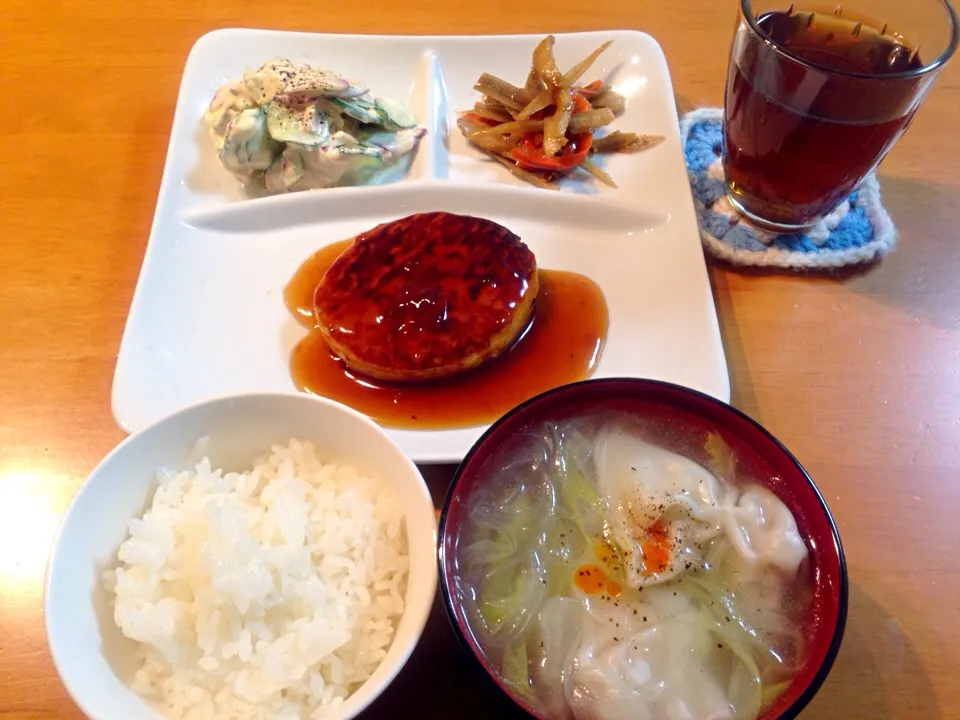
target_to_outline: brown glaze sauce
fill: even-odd
[[[509,348],[528,324],[537,292],[536,261],[532,252],[509,229],[485,219],[442,212],[427,212],[385,223],[361,234],[331,265],[314,293],[316,321],[332,350],[357,372],[390,382],[420,382],[462,372]]]
[[[576,273],[554,270],[539,270],[540,285],[534,319],[519,341],[508,351],[475,369],[449,378],[419,383],[392,384],[355,375],[332,353],[316,327],[313,308],[314,292],[326,271],[353,239],[327,245],[303,262],[284,290],[285,305],[298,322],[311,331],[293,349],[290,361],[291,375],[298,389],[339,401],[373,418],[382,425],[413,429],[447,429],[488,423],[534,395],[560,385],[584,379],[593,372],[601,354],[608,327],[608,312],[602,291],[591,279]]]

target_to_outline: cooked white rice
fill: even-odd
[[[292,441],[258,460],[251,471],[240,474],[213,470],[205,458],[190,472],[159,471],[160,485],[144,518],[130,522],[130,536],[118,550],[119,566],[106,574],[107,587],[116,595],[114,619],[125,635],[140,643],[141,664],[133,683],[134,690],[160,705],[166,715],[185,718],[323,718],[339,705],[374,672],[389,648],[404,605],[408,558],[401,506],[393,492],[383,484],[359,475],[353,467],[321,463],[311,443]]]

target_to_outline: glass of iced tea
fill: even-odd
[[[958,45],[958,17],[947,0],[853,0],[830,6],[762,0],[740,0],[740,17],[731,52],[724,105],[725,137],[723,160],[729,201],[740,213],[760,226],[785,233],[806,229],[836,208],[881,161],[910,123],[933,82]]]

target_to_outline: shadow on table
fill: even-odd
[[[730,403],[762,424],[747,360],[744,352],[741,338],[731,304],[726,280],[721,273],[710,272],[711,289],[720,325],[721,338],[727,361],[729,378],[731,386]],[[685,114],[701,106],[680,93],[675,95],[678,116],[682,118]]]
[[[452,717],[461,720],[486,719],[508,720],[530,717],[514,706],[492,681],[484,675],[476,663],[459,644],[447,619],[439,590],[422,638],[407,664],[395,680],[374,703],[358,717],[362,720],[376,720],[395,717],[415,717],[419,720],[447,720]]]
[[[850,291],[866,296],[940,328],[953,329],[960,325],[960,285],[957,281],[957,270],[960,265],[960,242],[956,235],[956,228],[960,226],[960,194],[955,187],[900,177],[880,175],[880,182],[883,201],[891,215],[899,234],[898,243],[895,250],[868,272],[854,273],[842,278]]]
[[[710,285],[717,314],[722,343],[726,359],[730,384],[730,404],[748,415],[758,422],[763,423],[760,413],[753,384],[749,359],[745,353],[738,323],[731,299],[726,275],[719,272],[710,272]]]
[[[898,309],[936,326],[951,329],[960,324],[960,285],[956,281],[956,272],[960,257],[960,243],[955,236],[955,228],[960,226],[960,194],[952,186],[881,174],[880,179],[882,197],[898,231],[898,245],[892,253],[880,260],[836,270],[822,271],[786,272],[774,269],[742,268],[711,258],[709,263],[717,269],[733,271],[743,276],[777,275],[803,281],[842,283],[852,292],[872,297],[881,303]]]
[[[436,508],[441,508],[444,501],[454,473],[457,468],[457,464],[421,464],[417,466],[421,472],[431,494],[432,499]]]
[[[854,584],[850,588],[848,622],[841,650],[830,675],[818,694],[801,716],[802,720],[833,720],[846,717],[876,720],[936,720],[942,716],[921,659],[898,623],[860,587]]]
[[[456,718],[460,720],[487,719],[508,720],[530,717],[516,708],[502,691],[485,675],[471,655],[460,644],[448,620],[439,588],[421,640],[404,669],[374,704],[359,717],[363,720],[374,720],[387,717],[414,717],[423,720]],[[429,488],[436,507],[441,507],[456,465],[419,465]]]
[[[880,179],[884,201],[898,229],[899,239],[897,248],[882,260],[832,271],[816,272],[791,272],[738,267],[710,258],[712,290],[728,365],[732,404],[762,424],[764,420],[757,403],[749,359],[744,350],[734,306],[729,295],[728,273],[732,272],[747,278],[774,275],[780,277],[789,292],[790,283],[826,283],[843,286],[848,292],[870,298],[882,306],[892,308],[921,323],[948,330],[960,327],[960,284],[955,280],[960,262],[960,242],[952,233],[952,228],[960,227],[960,194],[950,186],[882,175]]]

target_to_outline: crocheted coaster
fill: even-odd
[[[681,120],[681,136],[687,168],[697,210],[703,244],[710,254],[737,265],[813,270],[834,268],[873,260],[890,252],[896,243],[896,231],[889,215],[881,203],[879,185],[874,174],[869,175],[855,192],[832,213],[805,233],[779,234],[756,227],[737,213],[727,199],[720,155],[723,139],[721,109],[705,108],[687,113]]]

